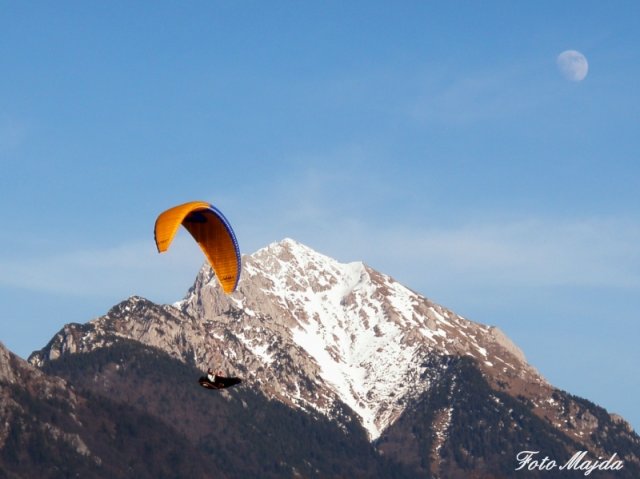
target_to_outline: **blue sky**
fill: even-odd
[[[221,208],[233,225],[245,254],[289,236],[341,261],[361,260],[472,320],[501,327],[524,351],[529,361],[556,386],[596,402],[640,426],[639,332],[640,288],[640,191],[639,140],[640,6],[637,2],[212,2],[0,2],[0,215],[4,226],[0,231],[0,341],[23,357],[43,346],[65,322],[87,322],[134,293],[159,302],[172,302],[184,296],[203,260],[198,250],[182,235],[168,255],[157,256],[151,232],[156,215],[172,205],[199,198]],[[590,62],[588,76],[578,83],[563,78],[555,62],[558,55],[569,48],[582,52]]]

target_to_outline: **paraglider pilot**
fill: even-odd
[[[212,368],[208,368],[206,376],[201,377],[198,381],[202,387],[209,389],[221,389],[236,385],[241,383],[243,381],[239,378],[235,377],[226,377],[222,371],[220,371],[216,374]]]
[[[224,376],[223,375],[222,371],[218,371],[217,375],[216,372],[215,374],[212,368],[208,368],[207,374],[207,378],[210,382],[215,383],[218,376],[220,377]]]

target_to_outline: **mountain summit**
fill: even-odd
[[[542,432],[529,434],[529,440],[587,449],[597,454],[608,454],[612,447],[602,438],[617,435],[638,464],[639,439],[624,421],[585,401],[555,389],[526,361],[523,353],[497,328],[475,323],[433,302],[361,262],[343,264],[293,240],[285,239],[244,257],[242,274],[237,291],[225,296],[210,267],[203,267],[184,299],[172,305],[159,305],[135,296],[112,308],[107,314],[84,325],[67,324],[45,348],[29,357],[32,364],[41,367],[66,356],[109,348],[123,340],[132,340],[159,350],[180,361],[203,370],[210,366],[244,377],[245,385],[296,410],[319,414],[345,427],[356,420],[381,453],[398,456],[400,462],[436,475],[453,467],[466,469],[455,456],[458,446],[450,440],[470,408],[479,407],[476,428],[479,435],[489,432],[507,437],[522,428],[522,423]],[[419,440],[415,421],[419,422],[426,448],[402,455],[399,450],[412,450]],[[486,422],[489,409],[502,412],[493,425]],[[471,406],[464,406],[459,398],[472,397]],[[530,450],[535,444],[511,445]]]
[[[429,381],[419,381],[420,377],[432,374],[424,360],[430,356],[465,355],[472,357],[497,380],[544,384],[544,380],[525,362],[523,353],[497,329],[473,323],[434,303],[360,262],[342,264],[290,239],[272,244],[245,259],[243,277],[238,293],[225,302],[209,269],[204,269],[187,298],[178,304],[181,311],[193,317],[211,319],[219,317],[222,307],[237,308],[243,313],[242,326],[234,331],[236,338],[268,367],[277,367],[277,349],[303,352],[304,362],[311,373],[303,378],[288,378],[291,384],[307,384],[304,391],[298,387],[286,398],[291,402],[325,411],[331,403],[324,400],[335,396],[355,412],[372,439],[377,438],[384,429],[397,418],[411,398],[416,397],[429,387]],[[267,332],[256,336],[256,331]]]

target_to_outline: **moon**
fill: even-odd
[[[588,72],[588,63],[586,57],[581,53],[575,50],[566,50],[558,55],[557,60],[556,58],[557,65],[560,71],[565,78],[570,81],[577,82],[584,80]]]

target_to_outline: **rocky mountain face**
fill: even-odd
[[[82,354],[70,354],[48,363],[42,368],[49,374],[63,377],[77,388],[117,404],[122,404],[153,418],[154,423],[167,429],[162,435],[146,431],[129,419],[123,427],[129,434],[151,444],[145,449],[151,454],[147,460],[169,463],[164,474],[149,477],[219,477],[228,478],[333,477],[406,478],[413,477],[405,468],[377,454],[362,428],[353,420],[342,426],[322,415],[291,408],[278,401],[271,400],[255,388],[238,386],[222,391],[212,391],[200,387],[196,381],[201,372],[162,351],[122,337],[114,338],[111,346]],[[153,443],[154,438],[173,444],[176,438],[183,438],[188,445],[186,452],[196,450],[199,456],[178,453],[172,456],[159,449],[161,457],[155,458]],[[192,476],[188,468],[197,469],[199,475]]]
[[[372,469],[364,477],[375,477],[391,460],[397,473],[428,477],[516,477],[516,455],[523,450],[538,450],[561,461],[584,449],[594,460],[616,454],[624,463],[623,471],[598,471],[601,477],[640,477],[640,439],[623,420],[582,399],[570,395],[553,387],[526,361],[522,352],[497,328],[474,323],[404,287],[391,278],[360,263],[341,264],[294,241],[284,240],[243,258],[243,272],[237,292],[224,296],[211,270],[204,266],[186,297],[175,305],[158,305],[139,297],[131,297],[101,317],[83,325],[69,323],[43,349],[31,355],[30,364],[62,376],[83,390],[129,404],[145,396],[141,410],[159,415],[149,398],[136,391],[136,381],[123,372],[128,358],[113,362],[100,355],[131,343],[140,348],[161,352],[168,359],[196,371],[212,366],[245,378],[237,394],[256,394],[271,404],[278,404],[316,425],[325,420],[339,428],[330,434],[335,442],[341,433],[361,437],[375,451]],[[109,381],[88,379],[87,373],[99,363],[108,372]],[[307,478],[320,468],[298,464],[287,471],[307,469]],[[532,470],[527,477],[553,477],[553,472]],[[192,444],[200,444],[203,436],[191,436]],[[369,451],[358,439],[358,451]],[[76,361],[74,368],[58,366]],[[371,451],[353,455],[363,458]]]
[[[122,478],[134,477],[149,478],[165,477],[173,471],[183,471],[188,477],[207,478],[197,466],[208,458],[181,435],[162,422],[157,422],[148,414],[123,403],[116,403],[103,396],[96,396],[87,391],[80,392],[66,380],[46,373],[15,356],[0,344],[0,477],[9,479],[38,477],[49,478],[75,477]],[[173,441],[165,441],[170,434]]]

